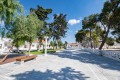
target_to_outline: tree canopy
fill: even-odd
[[[109,46],[113,46],[114,44],[114,39],[110,37],[108,37],[106,41],[106,44]]]
[[[24,16],[23,15],[16,17],[16,18],[14,22],[12,28],[11,26],[11,30],[10,28],[9,31],[7,33],[7,37],[11,38],[12,40],[13,38],[13,44],[18,48],[22,45],[23,45],[28,35],[28,32],[26,24],[27,22],[27,18]]]
[[[98,41],[102,43],[100,45],[99,47],[100,51],[106,42],[108,37],[109,37],[108,34],[110,34],[111,30],[112,32],[113,30],[112,35],[113,33],[115,37],[117,42],[119,42],[120,40],[120,35],[119,37],[120,33],[120,25],[119,27],[120,23],[120,5],[119,7],[120,3],[120,0],[107,0],[104,4],[101,13],[97,14],[99,13],[95,14],[92,14],[87,17],[84,18],[82,22],[82,29],[85,30],[89,30],[90,34],[89,38],[90,37],[89,41],[90,39],[91,43],[91,48],[93,44],[92,45],[92,40],[95,44],[97,40],[98,43]],[[77,32],[76,36],[77,36],[80,36],[80,32],[79,35],[78,35],[78,33]],[[81,39],[77,38],[75,39],[79,39],[77,41]],[[95,42],[93,41],[96,40]]]
[[[56,15],[58,14],[54,14],[54,21],[55,22],[51,23],[52,31],[53,39],[58,40],[62,38],[60,37],[65,37],[65,35],[67,31],[68,28],[66,19],[66,15],[62,14]]]
[[[84,39],[86,34],[86,31],[84,30],[79,30],[76,34],[75,36],[76,40],[76,42],[81,42],[81,44]]]
[[[25,41],[29,42],[30,43],[29,50],[30,52],[30,49],[31,45],[34,40],[35,39],[39,39],[40,46],[42,44],[42,40],[44,40],[44,36],[48,36],[50,38],[48,39],[53,38],[57,40],[60,40],[63,36],[64,38],[67,31],[68,27],[67,24],[66,15],[61,13],[61,14],[58,15],[56,14],[53,15],[54,19],[52,23],[48,23],[47,21],[49,18],[49,16],[48,15],[52,13],[52,9],[50,8],[44,8],[38,4],[37,9],[33,8],[30,8],[30,14],[26,15],[26,16],[22,13],[21,12],[23,11],[23,7],[19,2],[19,0],[1,0],[0,3],[0,21],[4,21],[5,23],[5,27],[0,29],[2,37],[5,35],[8,37],[13,39],[14,46],[15,45],[18,49],[23,43],[24,45]],[[5,31],[7,28],[7,34],[4,33],[6,33]],[[61,45],[61,42],[59,42],[59,45]]]
[[[38,17],[39,19],[45,21],[47,18],[48,20],[48,14],[52,13],[52,9],[48,8],[49,9],[44,9],[43,7],[38,5],[37,8],[38,9],[30,8],[30,12],[33,13],[35,13]]]
[[[4,21],[6,26],[12,23],[13,20],[15,16],[19,13],[23,11],[23,7],[19,2],[18,0],[0,0],[0,20]]]

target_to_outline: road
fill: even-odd
[[[3,65],[0,66],[0,80],[120,80],[120,62],[104,57],[101,57],[97,55],[81,50],[77,50],[73,49],[75,50],[64,50],[64,51],[53,54],[48,54],[47,56],[41,55],[38,56],[36,60],[32,60],[24,63],[23,64],[19,64],[11,63]]]

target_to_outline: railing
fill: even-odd
[[[94,53],[100,56],[104,56],[115,60],[120,61],[120,51],[116,51],[104,50],[92,49],[87,49],[89,48],[83,50],[93,53]]]

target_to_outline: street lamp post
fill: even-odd
[[[45,38],[45,57],[47,54],[47,41],[48,37],[47,36],[43,37]]]

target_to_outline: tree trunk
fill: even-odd
[[[17,47],[16,45],[17,49],[17,52],[19,52],[19,48],[18,39],[17,41]]]
[[[56,50],[57,48],[57,43],[56,45]]]
[[[45,52],[44,45],[43,43],[43,54]]]
[[[91,50],[93,48],[92,41],[92,29],[90,29],[90,42]]]
[[[109,25],[105,36],[102,41],[101,46],[100,44],[99,50],[101,50],[104,45],[106,41],[110,30],[110,26]]]
[[[56,50],[58,47],[58,40],[56,40]]]
[[[30,43],[29,46],[29,55],[30,53],[32,43]]]
[[[38,51],[40,51],[40,48],[42,44],[42,39],[41,38],[37,39],[39,40]]]
[[[38,47],[38,53],[40,51],[41,43],[40,41]]]
[[[13,49],[14,45],[12,43],[12,45],[9,51],[10,53]]]
[[[17,52],[19,52],[19,47],[17,47]]]
[[[53,50],[55,50],[55,42],[53,40]]]
[[[54,51],[54,45],[52,46],[53,48]]]

